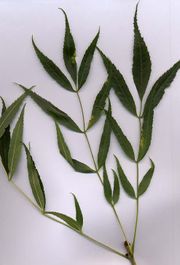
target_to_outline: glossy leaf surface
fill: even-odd
[[[148,188],[151,182],[152,177],[154,172],[155,167],[153,162],[151,159],[151,167],[145,175],[142,180],[138,188],[138,196],[140,196],[144,194]]]

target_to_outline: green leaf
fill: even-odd
[[[66,143],[63,135],[60,129],[60,128],[56,122],[56,126],[57,138],[59,150],[61,154],[66,160],[74,169],[75,171],[83,173],[94,173],[95,171],[85,164],[77,160],[72,158],[71,153]]]
[[[5,130],[4,134],[1,136],[0,141],[0,155],[2,163],[7,174],[9,173],[8,162],[8,156],[10,141],[10,126],[8,126]],[[2,104],[2,116],[3,114],[6,110],[6,106],[4,101],[2,97],[1,96]]]
[[[22,146],[23,127],[24,113],[25,105],[22,110],[18,120],[12,134],[9,150],[8,156],[8,160],[9,176],[8,175],[10,181],[11,180],[16,170],[20,157]]]
[[[80,227],[78,222],[72,218],[64,214],[58,212],[48,211],[50,212],[46,212],[46,214],[50,214],[55,216],[62,220],[71,227],[75,229],[76,230],[81,231],[81,227]]]
[[[144,194],[148,188],[149,186],[154,172],[155,166],[152,160],[150,160],[151,162],[151,167],[145,175],[142,180],[138,188],[138,196],[140,196]]]
[[[145,42],[140,33],[137,21],[137,12],[138,6],[137,4],[134,19],[134,40],[133,59],[133,67],[132,69],[134,82],[136,86],[140,99],[142,100],[149,80],[151,72],[151,62],[149,53]]]
[[[20,87],[26,91],[29,96],[31,96],[31,97],[42,110],[50,116],[57,122],[58,122],[66,127],[71,130],[77,132],[82,132],[75,122],[64,112],[58,108],[50,102],[40,96],[34,92],[31,91],[23,86],[19,84]]]
[[[108,178],[107,171],[105,166],[104,164],[103,171],[103,180],[104,194],[107,201],[107,202],[111,204],[112,202],[112,191],[110,183]]]
[[[115,156],[116,161],[117,165],[118,173],[122,186],[124,190],[131,198],[135,199],[136,197],[135,192],[131,184],[125,174],[123,170],[117,157]]]
[[[64,10],[60,8],[64,14],[65,18],[65,23],[66,27],[64,40],[63,55],[64,60],[66,67],[72,78],[75,84],[76,84],[77,80],[77,73],[76,56],[76,50],[74,40],[70,30],[70,28],[67,16]]]
[[[56,125],[57,138],[59,150],[61,154],[66,160],[69,164],[73,166],[73,163],[70,151],[65,141],[62,133],[60,129],[60,128],[56,122],[55,126]]]
[[[113,199],[113,203],[114,205],[119,201],[120,191],[120,187],[118,178],[117,173],[113,170],[114,181],[113,196],[112,195]]]
[[[140,142],[139,149],[138,157],[138,161],[142,160],[146,154],[150,146],[151,142],[152,135],[153,119],[154,112],[152,108],[149,108],[147,112],[145,113],[143,121],[143,126],[142,126]]]
[[[170,86],[174,79],[177,73],[177,72],[180,68],[180,61],[178,61],[166,72],[156,81],[151,90],[147,98],[144,109],[144,115],[143,113],[144,117],[149,108],[153,108],[153,109],[158,105],[164,94],[166,88],[170,87]]]
[[[99,119],[101,115],[101,114],[104,109],[107,97],[109,96],[109,94],[111,87],[111,80],[109,76],[108,77],[102,88],[97,95],[95,101],[93,105],[91,116],[88,126],[88,129],[94,125]]]
[[[74,92],[73,88],[72,88],[71,84],[67,78],[54,62],[51,60],[40,51],[36,45],[32,37],[32,43],[37,56],[45,70],[59,85],[68,90],[72,92]]]
[[[76,172],[85,173],[95,173],[95,170],[94,170],[87,165],[75,159],[72,159],[73,165],[72,165]]]
[[[82,230],[83,224],[83,217],[81,209],[77,199],[75,195],[73,194],[72,194],[74,198],[75,207],[76,211],[76,220]]]
[[[109,150],[110,142],[111,130],[111,126],[108,117],[106,117],[102,134],[99,147],[98,156],[98,166],[99,170],[105,163],[107,158],[107,156]],[[109,100],[109,104],[108,115],[111,115],[111,105]]]
[[[126,109],[132,113],[133,115],[137,116],[136,111],[136,107],[133,98],[125,81],[123,76],[122,75],[116,67],[110,60],[108,57],[106,57],[104,53],[99,49],[98,50],[101,56],[106,69],[108,74],[112,74],[112,86],[116,94],[120,101]]]
[[[107,114],[107,116],[110,122],[111,128],[113,132],[116,137],[116,138],[122,149],[127,156],[134,161],[135,159],[134,152],[131,144],[127,138],[122,131],[120,127],[116,121],[112,116]]]
[[[25,93],[22,95],[8,107],[1,117],[0,120],[0,137],[2,137],[3,133],[4,135],[6,129],[10,124],[13,119],[18,111],[22,103],[26,97],[27,95],[27,93]]]
[[[85,52],[85,53],[81,62],[80,67],[78,73],[78,85],[79,89],[83,86],[87,79],[90,69],[92,61],[96,46],[99,36],[99,30],[97,34],[95,37]]]
[[[44,189],[43,184],[42,182],[39,174],[29,150],[26,146],[27,145],[23,144],[24,146],[27,158],[27,164],[29,180],[32,191],[32,192],[37,203],[41,209],[42,210],[44,211],[45,209],[46,201]]]

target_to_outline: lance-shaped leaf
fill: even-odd
[[[72,218],[64,214],[57,212],[50,211],[46,212],[46,214],[50,214],[55,216],[62,220],[69,226],[76,230],[81,231],[81,228],[78,222]]]
[[[113,170],[114,181],[113,196],[112,194],[113,201],[114,206],[119,200],[120,193],[120,189],[119,180],[116,172]]]
[[[135,192],[131,184],[125,174],[123,170],[117,157],[115,157],[117,165],[118,174],[123,188],[126,193],[132,198],[135,199],[136,197]]]
[[[56,126],[57,138],[59,150],[61,154],[66,160],[69,164],[73,166],[73,163],[70,151],[66,143],[62,133],[60,129],[60,128],[56,122]]]
[[[180,61],[179,61],[176,63],[166,72],[156,81],[151,90],[147,98],[144,109],[144,115],[143,113],[144,117],[149,108],[154,108],[158,105],[164,94],[166,88],[170,87],[170,86],[174,79],[177,73],[177,72],[180,68]]]
[[[75,84],[76,84],[77,80],[77,73],[76,56],[76,50],[74,40],[70,30],[70,28],[67,16],[64,10],[63,9],[59,9],[64,13],[65,19],[65,25],[66,27],[65,32],[64,43],[63,52],[63,56],[66,67],[72,78]]]
[[[140,33],[137,21],[137,10],[138,6],[137,4],[134,19],[134,40],[133,59],[133,67],[132,69],[134,82],[136,86],[141,101],[143,97],[148,83],[151,72],[151,62],[149,53],[145,42]]]
[[[91,127],[98,121],[105,106],[106,100],[109,95],[110,90],[112,85],[111,83],[111,79],[108,75],[108,77],[102,88],[97,95],[94,103],[93,106],[91,114],[91,117],[88,126],[88,130]]]
[[[8,126],[5,130],[5,131],[1,138],[0,139],[0,155],[2,163],[7,174],[9,173],[8,162],[8,157],[10,141],[10,126]],[[2,116],[6,109],[6,106],[4,101],[2,97],[1,96],[2,104]]]
[[[131,144],[127,138],[124,134],[117,122],[112,116],[107,113],[107,116],[109,120],[111,127],[112,130],[119,144],[124,152],[128,157],[134,161],[135,159],[134,152]]]
[[[18,120],[12,134],[9,150],[8,159],[9,176],[9,180],[11,180],[14,174],[18,164],[20,157],[22,146],[23,127],[24,113],[25,105],[22,110]]]
[[[27,158],[27,164],[29,180],[32,191],[32,192],[37,203],[41,209],[42,210],[44,211],[45,209],[46,201],[44,189],[43,184],[41,180],[40,176],[37,169],[36,168],[34,161],[31,155],[29,149],[25,146],[27,145],[23,144],[24,146]]]
[[[95,37],[85,52],[85,53],[81,62],[80,67],[78,73],[78,87],[79,89],[83,86],[87,79],[90,69],[94,53],[99,36],[99,30],[97,34]]]
[[[142,127],[140,141],[138,157],[138,161],[142,160],[143,158],[146,154],[150,146],[151,142],[152,134],[153,122],[153,118],[154,112],[152,108],[149,108],[147,112],[145,113],[143,121],[143,125]]]
[[[87,165],[75,159],[72,159],[73,163],[73,165],[72,165],[76,172],[85,173],[95,173],[95,170],[94,170]]]
[[[72,158],[71,153],[62,133],[60,128],[56,122],[56,126],[57,138],[59,150],[61,154],[66,160],[74,169],[75,171],[83,173],[94,173],[95,171],[85,164],[77,160]]]
[[[105,166],[104,164],[103,171],[103,184],[105,199],[106,197],[107,202],[111,204],[112,202],[112,191],[110,183],[108,177],[107,171]]]
[[[152,177],[154,172],[155,166],[152,160],[150,160],[151,162],[151,167],[145,175],[142,180],[138,188],[138,196],[140,196],[144,194],[148,188],[151,182]]]
[[[26,97],[27,95],[27,93],[25,93],[22,95],[7,108],[3,114],[0,119],[0,136],[1,138],[5,131],[5,130],[10,124],[13,119],[18,111],[22,103]]]
[[[50,116],[56,121],[63,125],[69,129],[76,132],[82,132],[75,122],[64,112],[58,108],[50,102],[43,98],[42,97],[21,85],[19,85],[20,87],[24,89],[29,96],[31,96],[31,97],[42,110]]]
[[[74,202],[76,211],[76,220],[82,230],[83,224],[83,215],[78,201],[75,195],[73,194],[72,194],[74,198]]]
[[[107,72],[109,74],[113,73],[112,74],[112,86],[116,94],[120,101],[126,109],[136,116],[136,107],[133,98],[125,81],[123,76],[122,75],[116,67],[110,60],[108,57],[106,57],[104,53],[99,49],[98,50],[101,56]]]
[[[42,53],[36,45],[32,37],[32,43],[37,56],[40,61],[42,65],[46,71],[59,85],[68,90],[72,92],[74,92],[73,88],[72,88],[71,84],[67,78],[64,74],[58,67],[55,63]]]
[[[106,115],[106,119],[105,121],[103,130],[100,142],[98,154],[98,167],[99,169],[105,164],[107,156],[109,150],[110,142],[111,130],[111,126],[108,118]],[[108,113],[107,115],[111,115],[111,104],[109,100],[109,104]]]

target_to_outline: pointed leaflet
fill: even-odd
[[[27,158],[27,165],[29,180],[32,191],[32,192],[37,203],[41,209],[42,210],[44,211],[45,209],[46,201],[44,189],[41,179],[32,157],[29,150],[26,146],[27,145],[23,144],[24,146]]]
[[[111,127],[111,128],[113,132],[116,137],[116,138],[125,154],[131,159],[134,161],[135,159],[134,152],[131,144],[127,138],[122,131],[120,127],[116,121],[112,116],[107,113],[107,116],[109,120]]]
[[[85,83],[88,76],[90,70],[91,64],[93,57],[96,46],[99,36],[99,30],[97,34],[95,37],[85,52],[85,53],[81,62],[80,67],[78,73],[78,88],[80,89],[84,84]]]
[[[58,212],[48,211],[50,212],[46,212],[46,214],[50,214],[55,216],[62,220],[69,226],[76,230],[81,231],[81,228],[78,222],[72,218],[64,214]]]
[[[72,92],[74,92],[74,91],[68,79],[67,78],[54,62],[51,60],[40,51],[36,45],[32,37],[32,43],[37,56],[40,61],[42,65],[46,71],[59,85],[68,90]]]
[[[134,19],[134,40],[133,59],[133,67],[132,69],[134,82],[136,86],[141,101],[143,97],[148,83],[151,72],[151,62],[149,53],[146,44],[143,39],[139,30],[137,20],[137,10],[138,6],[137,4]]]
[[[136,116],[136,107],[132,96],[122,74],[117,70],[116,66],[112,63],[108,57],[106,57],[104,53],[99,49],[98,50],[101,56],[106,69],[108,74],[112,73],[112,86],[117,96],[125,108],[129,111],[134,115]]]
[[[145,175],[142,180],[138,188],[138,196],[140,196],[144,194],[149,186],[154,172],[155,167],[153,161],[151,160],[150,159],[151,163],[151,167]]]
[[[107,97],[109,96],[109,94],[111,87],[111,80],[109,76],[108,77],[102,88],[97,95],[95,101],[93,105],[93,108],[91,113],[91,117],[88,125],[88,129],[94,125],[99,119],[103,110],[104,110],[105,105]]]
[[[56,122],[56,126],[57,138],[59,150],[61,154],[66,160],[74,169],[75,171],[83,173],[94,173],[95,171],[85,164],[79,161],[72,158],[70,151],[66,143],[63,135],[60,129],[60,128]]]
[[[10,141],[10,126],[8,126],[5,130],[5,131],[1,138],[0,139],[0,155],[2,163],[7,174],[9,173],[8,164],[8,156]],[[4,101],[2,97],[1,96],[2,104],[2,116],[6,109],[6,106]]]
[[[149,108],[155,108],[159,103],[163,96],[165,92],[165,89],[169,87],[173,81],[177,73],[177,72],[180,68],[180,61],[179,61],[176,63],[166,72],[156,81],[151,90],[147,98],[144,109],[144,114],[142,115],[145,115]]]
[[[5,130],[10,124],[13,119],[18,111],[24,99],[26,98],[27,94],[28,93],[25,93],[22,95],[7,108],[3,114],[0,119],[0,136],[1,138],[5,131]]]
[[[99,169],[105,164],[107,156],[109,150],[110,142],[111,130],[111,126],[108,117],[106,117],[102,134],[99,147],[98,156],[98,167]],[[109,100],[109,105],[108,114],[106,115],[111,115],[111,104]]]
[[[87,165],[75,159],[72,159],[73,163],[73,165],[72,165],[76,172],[85,173],[95,173],[95,170],[94,170]]]
[[[120,189],[119,180],[116,172],[113,170],[114,181],[113,196],[112,195],[113,199],[113,204],[115,205],[119,200],[120,193]]]
[[[83,225],[83,217],[81,209],[77,199],[75,195],[73,194],[72,194],[74,198],[75,207],[76,211],[76,220],[78,223],[81,229],[82,229]]]
[[[77,80],[77,73],[76,56],[76,52],[74,40],[70,30],[70,28],[67,16],[64,10],[63,9],[59,9],[64,13],[65,19],[65,23],[66,27],[64,40],[63,55],[64,60],[66,67],[72,78],[75,84],[76,84]]]
[[[25,106],[24,106],[21,113],[19,118],[13,131],[10,144],[8,158],[9,177],[9,180],[11,180],[14,174],[18,164],[20,157],[22,146],[23,127],[24,114],[24,110]]]
[[[136,197],[135,192],[131,184],[127,178],[121,166],[117,157],[115,157],[117,165],[118,173],[122,186],[124,190],[131,198],[135,199]]]
[[[103,171],[103,180],[104,194],[107,201],[107,202],[111,204],[112,202],[112,191],[110,183],[108,178],[107,171],[105,166],[104,164]]]
[[[59,150],[61,154],[66,160],[69,164],[73,166],[73,163],[70,151],[65,141],[62,133],[60,129],[60,128],[56,122],[56,126],[57,138]]]
[[[31,91],[23,86],[19,84],[18,84],[21,88],[25,90],[30,97],[31,95],[31,97],[42,110],[49,115],[56,121],[63,125],[69,129],[76,132],[82,132],[75,122],[64,112],[59,109],[54,105],[50,102],[40,96],[34,92]]]
[[[152,134],[153,118],[154,112],[152,108],[149,108],[147,112],[145,113],[143,121],[143,125],[141,130],[141,134],[140,141],[138,157],[138,161],[142,160],[143,158],[146,154],[148,150],[151,143]]]

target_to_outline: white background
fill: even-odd
[[[139,102],[131,73],[133,37],[133,18],[136,0],[96,0],[36,1],[4,1],[0,0],[0,94],[9,105],[23,92],[12,82],[18,82],[26,86],[37,85],[35,91],[48,99],[65,111],[81,126],[82,122],[77,98],[60,87],[45,73],[34,53],[31,42],[32,33],[36,42],[42,51],[56,62],[66,74],[62,58],[62,52],[64,33],[64,18],[58,7],[64,8],[67,13],[76,44],[77,50],[77,61],[80,62],[85,50],[97,32],[100,25],[101,31],[99,45],[117,66],[123,74],[138,106]],[[138,230],[136,257],[138,265],[179,265],[180,261],[179,243],[180,231],[180,123],[179,115],[180,111],[180,75],[178,74],[170,89],[168,89],[162,101],[156,109],[155,114],[152,145],[147,156],[141,164],[141,177],[149,167],[148,155],[154,160],[156,167],[155,173],[149,190],[142,198],[140,204],[140,220]],[[66,228],[51,221],[40,215],[14,188],[7,180],[4,172],[1,166],[0,176],[0,265],[104,265],[129,264],[125,260],[96,246],[70,231]],[[110,245],[117,249],[123,249],[123,241],[116,222],[110,208],[104,200],[101,186],[96,175],[75,173],[59,154],[56,141],[55,127],[51,119],[44,114],[31,100],[27,99],[24,128],[24,143],[31,143],[32,153],[45,187],[47,200],[47,209],[60,211],[73,216],[74,212],[73,200],[69,192],[74,192],[77,196],[84,214],[85,232]],[[148,91],[158,77],[180,58],[180,0],[142,0],[139,7],[139,26],[148,46],[152,62],[152,73],[148,87]],[[89,118],[92,104],[107,75],[96,51],[88,81],[81,91],[81,97],[85,108],[86,122]],[[112,92],[113,114],[137,151],[138,127],[137,120],[121,106]],[[82,135],[74,133],[63,128],[65,136],[74,157],[92,166],[91,158],[85,141]],[[120,200],[117,209],[120,214],[129,238],[132,238],[135,215],[135,202],[127,197],[122,191]],[[113,136],[108,161],[109,172],[115,165],[112,153],[118,155],[131,182],[135,184],[135,165],[126,159]],[[28,182],[24,151],[14,181],[32,198]],[[93,153],[97,153],[104,118],[90,131],[89,135],[93,148]]]

